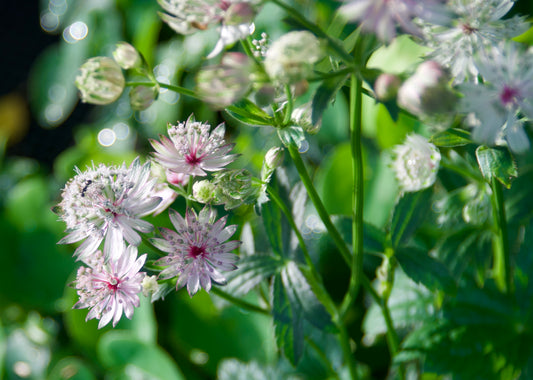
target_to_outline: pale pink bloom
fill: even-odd
[[[421,36],[421,31],[413,22],[414,18],[418,18],[439,23],[445,23],[449,19],[448,14],[445,10],[441,1],[437,0],[347,0],[339,11],[347,20],[360,22],[362,29],[368,32],[375,33],[381,41],[389,42],[396,36],[398,27],[407,33],[414,35]]]
[[[196,122],[192,114],[188,120],[175,126],[169,125],[168,133],[170,138],[163,136],[159,137],[161,141],[151,140],[151,143],[156,152],[154,154],[156,160],[160,165],[174,173],[195,176],[205,176],[207,172],[220,171],[225,166],[235,160],[237,156],[236,154],[228,154],[235,144],[227,144],[224,139],[225,127],[223,123],[210,132],[210,125],[206,123]]]
[[[63,190],[62,200],[58,206],[58,212],[62,220],[66,223],[68,235],[59,241],[59,244],[69,244],[84,240],[74,253],[80,260],[85,260],[99,248],[101,242],[105,239],[105,253],[117,258],[124,239],[130,244],[137,246],[141,243],[141,237],[137,231],[145,233],[153,231],[153,226],[141,218],[153,212],[161,202],[161,198],[154,195],[154,186],[157,180],[150,176],[150,162],[142,165],[137,157],[128,169],[125,165],[108,167],[102,164],[97,167],[89,168],[84,172],[76,168],[77,175],[68,182]]]
[[[133,317],[134,307],[139,307],[140,301],[138,295],[142,290],[142,283],[145,276],[145,272],[139,272],[146,259],[146,254],[137,258],[137,248],[133,246],[126,248],[123,243],[119,245],[121,253],[106,263],[100,250],[87,261],[89,267],[79,267],[74,285],[80,298],[73,308],[77,309],[86,308],[90,309],[85,320],[99,319],[98,328],[102,328],[111,321],[114,328],[119,321],[123,314],[129,319]]]
[[[160,278],[165,279],[178,277],[176,287],[180,288],[186,285],[191,297],[202,288],[209,292],[213,282],[224,285],[227,281],[221,272],[236,270],[235,264],[238,258],[232,251],[240,246],[241,242],[236,240],[227,241],[236,231],[237,225],[225,226],[227,217],[223,217],[215,222],[216,212],[209,207],[204,207],[197,216],[195,210],[189,209],[184,219],[177,211],[170,209],[170,219],[176,231],[161,227],[160,232],[163,238],[155,238],[151,240],[155,247],[169,254],[155,262],[159,265],[167,267],[160,273]]]

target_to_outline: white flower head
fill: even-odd
[[[211,207],[206,207],[197,215],[193,209],[187,210],[185,219],[175,210],[170,209],[170,219],[176,231],[164,228],[159,230],[163,238],[150,239],[154,246],[169,254],[155,262],[166,267],[160,274],[160,278],[165,279],[177,277],[177,289],[187,285],[187,290],[191,297],[202,288],[209,292],[213,282],[224,285],[227,281],[221,272],[235,270],[238,257],[230,252],[240,246],[241,242],[236,240],[227,241],[236,231],[237,225],[226,226],[226,217],[216,220],[216,213]]]
[[[158,0],[159,5],[168,13],[160,13],[160,17],[174,30],[180,34],[189,34],[215,26],[219,28],[220,37],[214,49],[208,56],[209,59],[217,55],[227,46],[251,34],[255,29],[252,21],[255,15],[255,11],[251,1],[219,0]]]
[[[323,57],[323,53],[318,39],[311,33],[307,31],[293,31],[284,35],[272,43],[266,53],[264,63],[266,72],[275,83],[286,84],[294,83],[306,78],[312,73],[313,65]]]
[[[418,36],[422,35],[421,30],[414,24],[413,19],[418,18],[437,23],[446,23],[450,17],[443,6],[441,1],[437,0],[346,0],[346,2],[338,11],[349,21],[361,22],[361,28],[367,32],[375,33],[381,41],[388,42],[392,40],[397,34],[397,27],[401,28],[404,32]]]
[[[466,79],[476,82],[479,72],[475,63],[476,55],[491,46],[497,45],[500,41],[520,35],[528,29],[528,25],[523,17],[517,16],[507,19],[501,19],[507,14],[514,4],[513,0],[451,0],[447,3],[449,8],[456,16],[450,25],[446,26],[438,25],[430,25],[425,27],[425,36],[428,47],[432,48],[433,52],[429,54],[429,58],[435,60],[449,68],[455,83],[462,83]]]
[[[460,110],[469,115],[466,122],[474,127],[473,140],[488,145],[498,145],[502,139],[507,143],[510,149],[516,152],[523,152],[529,148],[528,138],[523,128],[525,120],[533,120],[533,65],[533,50],[522,49],[518,43],[508,42],[495,46],[479,57],[475,64],[484,79],[484,83],[465,83],[457,87],[464,95],[460,102]]]
[[[121,67],[112,59],[107,57],[93,57],[85,62],[80,68],[80,73],[75,80],[75,84],[81,94],[81,100],[84,102],[99,105],[104,105],[112,103],[118,99],[122,93],[125,87],[125,79],[123,75]]]
[[[140,302],[138,295],[142,290],[142,283],[145,276],[145,272],[139,272],[146,259],[146,254],[137,258],[137,248],[133,246],[126,247],[123,243],[117,247],[120,251],[117,257],[106,262],[100,250],[88,262],[88,267],[83,266],[78,269],[77,276],[74,286],[79,296],[79,301],[72,307],[77,309],[84,308],[90,309],[85,320],[99,319],[98,328],[102,328],[111,321],[114,328],[121,318],[123,313],[129,320],[133,316],[134,308],[139,306]]]
[[[154,226],[140,218],[153,212],[158,206],[161,201],[160,197],[154,196],[153,190],[156,180],[150,176],[150,162],[142,165],[137,157],[129,167],[124,166],[109,167],[102,164],[97,167],[88,168],[84,173],[76,168],[77,175],[68,182],[62,192],[62,201],[58,204],[60,218],[66,223],[68,235],[60,240],[59,244],[70,244],[86,239],[75,251],[75,256],[85,261],[99,248],[101,242],[105,239],[104,253],[109,254],[106,259],[119,257],[124,238],[130,245],[138,246],[141,242],[141,238],[137,231],[145,233],[152,231]]]
[[[207,172],[218,171],[237,158],[237,154],[228,154],[235,144],[227,144],[224,139],[225,128],[224,124],[220,124],[211,133],[209,124],[195,121],[194,117],[191,115],[186,122],[182,122],[175,126],[169,124],[168,133],[170,138],[163,136],[159,137],[161,141],[151,140],[151,144],[155,150],[155,159],[160,165],[174,173],[195,176],[205,176]]]
[[[407,136],[406,140],[403,144],[395,146],[394,153],[395,158],[392,165],[399,183],[401,190],[405,192],[415,192],[432,186],[436,179],[437,174],[441,157],[439,150],[422,136],[415,134]]]

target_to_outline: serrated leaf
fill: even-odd
[[[304,349],[303,344],[304,340],[303,327],[303,322],[301,310],[293,308],[282,282],[280,275],[276,275],[273,282],[272,291],[273,306],[272,310],[273,316],[274,328],[277,346],[285,355],[293,365],[297,364],[301,358]]]
[[[231,294],[238,296],[248,293],[249,291],[263,280],[268,278],[275,274],[283,264],[283,261],[278,257],[263,255],[255,255],[242,258],[238,263],[238,270],[229,273],[227,277],[228,282],[227,287]]]
[[[294,261],[289,261],[281,272],[281,279],[290,303],[293,309],[300,309],[303,317],[313,325],[322,330],[330,330],[334,328],[330,315],[326,310],[324,306],[317,298],[306,279]]]
[[[324,80],[318,88],[315,93],[313,97],[312,104],[312,124],[315,125],[320,121],[325,110],[334,98],[336,94],[344,83],[347,77],[343,76],[341,77],[337,77]]]
[[[302,128],[298,126],[290,126],[282,129],[278,129],[278,135],[282,143],[287,147],[294,145],[299,149],[301,148],[302,144],[305,140],[305,134]]]
[[[275,125],[274,119],[264,111],[248,99],[243,99],[231,106],[225,109],[231,116],[240,121],[247,124],[256,125],[267,126],[271,126]]]
[[[283,256],[283,238],[281,225],[280,221],[282,216],[279,208],[272,202],[267,202],[262,205],[261,211],[261,215],[266,232],[266,234],[273,252],[280,256]]]
[[[508,190],[511,186],[512,179],[518,176],[516,164],[509,150],[505,148],[501,147],[490,148],[485,146],[481,146],[476,149],[476,157],[481,171],[484,177],[489,181],[493,178],[495,178],[504,185]]]
[[[443,263],[428,255],[427,252],[411,247],[406,247],[396,251],[395,256],[400,265],[409,278],[416,282],[421,284],[432,290],[441,290],[448,294],[454,294],[456,291],[456,284],[452,276]]]
[[[462,129],[455,128],[451,128],[444,131],[439,132],[432,136],[428,141],[439,147],[452,147],[463,146],[473,142],[470,140],[470,132]]]
[[[430,201],[432,196],[432,191],[431,188],[418,192],[406,193],[400,198],[393,211],[390,229],[390,236],[393,249],[394,248],[406,243],[411,237],[422,222],[426,216],[431,207]]]

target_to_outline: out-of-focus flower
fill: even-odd
[[[111,321],[114,328],[119,321],[123,314],[129,319],[133,317],[134,307],[139,307],[140,301],[138,295],[142,289],[141,284],[145,276],[145,272],[139,272],[146,259],[146,254],[137,258],[137,248],[133,246],[126,247],[122,241],[116,248],[118,252],[116,257],[106,262],[100,250],[87,262],[88,267],[79,267],[74,285],[80,298],[73,308],[89,308],[86,320],[99,319],[98,328],[102,328]],[[110,257],[111,253],[107,252],[105,256]]]
[[[205,176],[207,171],[218,171],[236,159],[237,154],[228,154],[235,144],[226,144],[224,140],[225,127],[222,123],[210,133],[210,125],[206,123],[197,122],[191,114],[186,122],[182,122],[175,126],[169,125],[168,132],[170,139],[164,136],[160,137],[161,141],[151,140],[151,143],[156,152],[154,154],[156,160],[160,165],[174,173],[180,173],[195,176]]]
[[[311,74],[313,69],[313,65],[323,57],[323,53],[318,39],[311,33],[307,31],[294,31],[286,34],[274,41],[266,53],[264,62],[265,70],[272,80],[281,84],[291,84],[307,78]]]
[[[157,281],[157,277],[155,276],[145,276],[141,283],[143,296],[148,297],[158,292],[159,288],[159,285]]]
[[[338,10],[347,20],[361,23],[361,28],[367,32],[375,33],[379,39],[385,42],[391,41],[397,34],[397,26],[405,32],[412,35],[421,36],[423,32],[412,22],[416,18],[431,21],[438,24],[446,23],[449,19],[449,15],[441,1],[437,0],[346,0],[346,3]]]
[[[506,141],[510,149],[516,152],[523,152],[529,148],[529,140],[523,128],[525,120],[533,120],[533,61],[533,52],[531,48],[526,51],[513,42],[508,42],[494,47],[485,54],[479,56],[476,65],[484,79],[484,84],[467,83],[457,86],[464,95],[460,101],[460,110],[470,116],[466,120],[474,127],[473,138],[477,142],[489,145],[499,145],[502,139]]]
[[[322,119],[318,120],[314,125],[312,122],[312,103],[307,103],[303,105],[294,109],[291,114],[291,120],[294,124],[303,128],[307,133],[314,134],[318,133],[320,129],[322,124]]]
[[[502,18],[507,14],[514,4],[513,0],[449,0],[447,6],[456,16],[450,26],[434,25],[427,26],[424,33],[427,45],[434,50],[429,54],[429,58],[437,61],[449,69],[455,83],[461,83],[468,79],[475,82],[479,73],[474,61],[476,56],[490,46],[497,45],[499,41],[512,38],[523,33],[529,28],[523,17],[517,16],[503,20]]]
[[[138,51],[130,44],[126,42],[119,42],[113,52],[113,56],[115,60],[121,68],[126,69],[138,68],[142,66],[143,61]]]
[[[220,64],[206,67],[200,70],[197,76],[197,88],[199,96],[205,101],[213,105],[218,108],[224,108],[229,106],[244,97],[249,90],[252,84],[251,78],[252,64],[249,58],[243,53],[232,52],[224,55]]]
[[[252,178],[251,173],[243,169],[236,169],[232,170],[225,170],[214,174],[212,182],[214,186],[214,204],[224,204],[225,209],[228,210],[235,208],[245,203],[251,203],[255,196],[256,190],[252,185]]]
[[[145,233],[152,231],[154,226],[140,218],[153,212],[161,202],[161,198],[154,195],[154,187],[156,179],[150,177],[150,162],[142,165],[137,157],[128,169],[125,165],[114,167],[108,167],[102,164],[97,167],[89,168],[84,172],[76,168],[77,175],[68,182],[62,192],[62,200],[58,206],[60,218],[66,223],[68,235],[59,241],[59,244],[70,244],[86,239],[75,251],[75,255],[84,262],[96,251],[105,237],[104,253],[111,254],[110,258],[116,258],[120,253],[124,238],[131,245],[138,246],[141,242],[141,238],[137,231]]]
[[[396,146],[394,150],[394,154],[395,158],[392,165],[399,183],[401,190],[405,192],[415,192],[430,187],[435,182],[441,157],[440,153],[436,147],[420,135],[413,134],[408,135],[404,144]]]
[[[230,252],[240,246],[241,242],[235,240],[227,241],[236,231],[236,225],[225,226],[226,216],[216,221],[216,212],[209,207],[204,207],[197,216],[193,209],[188,209],[184,218],[174,210],[170,209],[170,219],[176,231],[164,228],[159,229],[163,238],[155,238],[151,240],[155,247],[169,254],[156,261],[157,265],[167,266],[160,274],[160,278],[165,279],[178,277],[176,285],[177,289],[187,285],[188,292],[191,297],[202,288],[209,292],[213,282],[224,285],[227,281],[221,272],[234,270],[238,257]]]
[[[403,83],[398,91],[397,100],[399,105],[409,111],[418,116],[449,113],[453,110],[457,100],[449,85],[449,74],[441,65],[434,61],[426,61],[419,65],[415,73]]]
[[[131,90],[129,94],[131,108],[134,110],[144,110],[148,108],[157,98],[159,94],[159,85],[149,86],[143,86],[134,86]]]
[[[178,33],[183,34],[189,34],[215,26],[219,26],[220,37],[215,47],[208,57],[211,58],[217,55],[227,46],[253,33],[255,28],[252,22],[255,15],[255,10],[250,1],[218,0],[158,0],[159,5],[168,13],[160,13],[160,17],[173,29]]]
[[[100,105],[110,104],[118,99],[122,93],[125,87],[125,79],[123,75],[122,70],[118,64],[113,59],[106,57],[93,57],[85,62],[80,68],[80,75],[76,76],[75,84],[81,94],[81,99],[83,102]]]
[[[208,180],[202,180],[194,183],[193,188],[193,197],[199,202],[204,204],[209,203],[214,199],[215,193],[215,185]]]
[[[388,73],[384,73],[379,75],[374,84],[374,91],[378,100],[382,101],[386,101],[391,100],[395,98],[400,87],[402,83],[400,78],[396,75]]]
[[[172,172],[173,171],[167,169],[166,171],[166,175],[167,181],[171,184],[179,186],[186,186],[188,183],[190,179],[190,175],[182,173],[178,173]]]

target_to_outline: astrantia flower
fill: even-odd
[[[190,34],[200,30],[204,30],[214,26],[219,26],[220,38],[213,51],[209,54],[208,59],[217,55],[227,46],[251,34],[255,29],[252,22],[255,12],[249,1],[221,0],[158,0],[159,4],[168,13],[160,13],[160,17],[173,29],[180,34]]]
[[[115,258],[120,254],[120,248],[125,238],[133,246],[139,246],[141,238],[137,231],[146,233],[153,230],[153,226],[141,218],[153,212],[161,202],[161,198],[154,195],[153,190],[156,180],[150,176],[150,162],[142,165],[137,157],[128,169],[125,165],[114,167],[108,167],[102,164],[97,167],[89,168],[84,172],[76,168],[77,175],[68,182],[62,192],[62,200],[59,205],[59,216],[66,224],[69,234],[61,240],[59,244],[69,244],[86,239],[75,251],[75,256],[84,261],[97,250],[105,237],[105,252]]]
[[[395,159],[392,165],[399,183],[401,190],[407,192],[415,192],[430,187],[435,182],[441,157],[440,153],[436,147],[420,135],[413,134],[408,135],[404,144],[396,146],[394,150]]]
[[[164,228],[159,229],[163,238],[155,238],[150,241],[159,249],[169,254],[155,263],[166,267],[160,274],[160,278],[165,279],[178,277],[177,289],[186,285],[191,297],[202,288],[209,292],[213,282],[224,285],[227,281],[221,272],[236,270],[235,264],[238,258],[232,251],[240,246],[241,242],[235,240],[227,241],[236,231],[236,225],[225,226],[226,216],[216,221],[216,212],[209,207],[205,207],[198,215],[191,209],[187,210],[185,218],[174,210],[170,209],[170,219],[176,231]]]
[[[439,0],[347,0],[345,4],[338,11],[347,19],[355,22],[361,22],[361,28],[368,32],[375,33],[382,41],[387,42],[391,41],[396,35],[397,26],[405,32],[414,35],[421,35],[421,31],[413,24],[413,19],[418,18],[437,23],[445,23],[448,19],[448,15],[444,8]]]
[[[196,122],[192,114],[186,122],[182,122],[175,126],[169,125],[168,132],[170,139],[164,136],[159,137],[161,141],[151,140],[151,143],[156,152],[154,154],[156,160],[160,165],[174,173],[196,176],[205,176],[207,171],[218,171],[236,159],[237,154],[228,154],[235,144],[226,144],[224,140],[225,127],[222,123],[210,133],[210,125],[206,123]]]
[[[139,272],[146,259],[146,253],[137,259],[137,248],[133,246],[127,247],[122,243],[117,246],[120,251],[116,258],[105,262],[102,252],[98,251],[91,259],[87,261],[88,267],[79,267],[74,285],[80,298],[73,308],[89,308],[86,320],[99,319],[98,328],[102,328],[111,321],[114,328],[124,314],[129,319],[133,317],[134,308],[139,306],[140,301],[138,295],[142,290],[142,283],[145,276],[145,272]]]
[[[100,105],[104,105],[109,104],[117,100],[123,92],[125,85],[125,79],[123,75],[121,67],[112,59],[107,57],[93,57],[85,62],[80,68],[80,74],[76,77],[75,84],[81,94],[81,98],[82,102]]]
[[[450,27],[438,25],[429,26],[425,31],[427,45],[434,50],[428,57],[449,68],[451,74],[455,79],[455,83],[460,83],[467,79],[475,81],[479,73],[474,61],[477,54],[490,46],[495,45],[500,41],[520,35],[528,29],[528,25],[523,17],[517,16],[505,20],[501,19],[507,14],[514,4],[513,0],[449,0],[448,5],[450,10],[457,15]]]
[[[533,120],[533,65],[533,50],[524,51],[517,43],[508,42],[494,47],[476,61],[476,66],[485,80],[483,84],[466,83],[457,87],[464,95],[460,102],[461,111],[471,116],[467,119],[474,128],[473,135],[474,140],[483,144],[492,145],[498,144],[500,140],[504,139],[512,151],[521,152],[529,148],[528,138],[523,128],[524,121]]]

